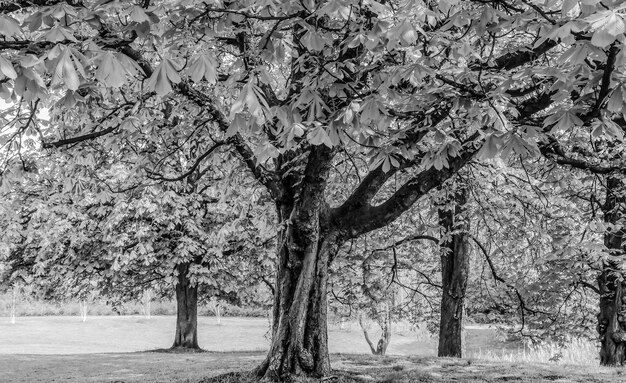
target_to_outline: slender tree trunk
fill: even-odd
[[[152,290],[148,289],[144,291],[142,298],[142,303],[144,315],[147,319],[151,319],[151,310]]]
[[[453,200],[454,206],[450,208],[440,208],[438,212],[440,223],[445,230],[447,239],[442,243],[441,263],[442,269],[442,291],[440,329],[439,336],[438,357],[462,357],[462,340],[464,303],[470,264],[469,241],[468,235],[469,229],[469,221],[464,212],[468,196],[467,188],[460,186],[454,193]]]
[[[197,286],[192,286],[188,277],[189,263],[182,263],[177,266],[178,272],[178,282],[176,286],[177,314],[175,342],[171,348],[180,348],[199,349],[197,338]]]
[[[17,303],[17,299],[18,291],[16,287],[13,287],[11,305],[11,314],[10,312],[11,318],[11,324],[15,324],[16,322]]]
[[[363,320],[362,316],[359,317],[359,323],[362,330],[364,334],[365,339],[368,344],[373,355],[385,355],[387,349],[390,342],[391,334],[391,310],[387,309],[383,314],[383,315],[379,322],[382,331],[381,336],[379,340],[375,346],[369,336],[369,334]]]
[[[79,302],[79,309],[81,317],[83,322],[86,322],[88,311],[88,304],[86,300],[85,299],[81,299]]]
[[[598,278],[598,285],[601,293],[600,298],[600,310],[597,329],[601,340],[600,361],[602,365],[613,366],[621,366],[625,364],[626,358],[626,284],[620,265],[622,261],[614,258],[624,256],[626,244],[624,238],[626,233],[624,223],[626,216],[626,188],[624,182],[617,176],[608,176],[607,181],[606,201],[603,207],[604,220],[609,228],[604,234],[604,243],[610,254],[603,264],[603,269]]]

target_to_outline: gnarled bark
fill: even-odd
[[[332,236],[320,239],[300,249],[292,244],[295,238],[290,238],[291,246],[284,244],[279,253],[278,283],[275,296],[273,331],[272,342],[266,359],[257,370],[257,374],[276,381],[283,381],[298,375],[321,377],[329,374],[331,370],[328,352],[327,327],[327,289],[329,254],[337,251],[338,247]]]
[[[440,223],[448,234],[447,239],[442,244],[441,262],[442,270],[442,292],[438,356],[443,357],[462,357],[462,341],[464,301],[469,271],[470,254],[469,249],[469,220],[464,215],[464,208],[468,198],[468,189],[461,186],[454,193],[452,198],[454,205],[453,209],[440,208],[438,212]]]
[[[197,286],[191,284],[188,277],[189,263],[182,263],[177,266],[178,272],[178,282],[176,286],[177,314],[175,339],[172,348],[178,348],[199,349],[197,337],[197,303],[198,295]]]
[[[604,243],[610,253],[608,259],[604,262],[602,272],[597,279],[600,292],[600,310],[597,328],[601,340],[600,361],[602,365],[613,366],[623,366],[626,361],[626,293],[626,284],[623,280],[624,276],[619,266],[620,261],[613,259],[624,255],[626,244],[624,240],[626,232],[624,225],[626,217],[626,184],[617,176],[607,176],[607,187],[606,200],[603,208],[604,220],[609,228],[604,236]]]
[[[294,196],[277,202],[278,217],[284,224],[279,231],[277,278],[274,299],[272,342],[266,359],[257,369],[257,374],[269,380],[284,381],[296,376],[322,377],[331,373],[327,337],[327,284],[329,263],[339,247],[337,234],[331,231],[328,216],[328,206],[324,199],[325,186],[333,155],[332,150],[324,147],[315,147],[312,152],[311,157],[304,172],[302,181]]]

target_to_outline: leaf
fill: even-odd
[[[262,163],[266,162],[269,158],[277,158],[280,153],[277,148],[267,141],[262,144],[256,147],[254,152],[257,159],[258,163]]]
[[[302,38],[301,41],[306,48],[312,51],[317,52],[323,50],[325,45],[325,41],[323,37],[319,34],[313,30],[309,30]]]
[[[195,83],[200,82],[204,78],[211,84],[215,84],[217,80],[217,74],[216,70],[217,66],[217,63],[214,57],[206,54],[201,54],[203,55],[199,55],[189,68],[188,72],[190,73],[191,78]]]
[[[513,153],[523,158],[531,157],[539,154],[539,150],[535,144],[528,141],[517,135],[518,134],[510,133],[502,149],[501,157],[505,159],[509,157]]]
[[[566,17],[569,12],[575,8],[578,4],[578,0],[564,0],[563,3],[561,12],[563,17]]]
[[[264,97],[261,89],[250,81],[244,85],[236,102],[231,107],[230,115],[232,119],[235,114],[243,111],[246,106],[251,114],[258,119],[263,119],[265,114],[270,112],[267,102]]]
[[[15,79],[17,78],[17,74],[11,62],[5,58],[1,55],[0,56],[0,73],[5,76],[11,79]]]
[[[60,26],[61,25],[56,25],[41,36],[45,40],[53,42],[62,42],[68,40],[73,42],[77,42],[77,41],[72,32],[68,29]]]
[[[416,31],[410,23],[404,23],[401,28],[399,32],[400,32],[400,36],[404,43],[406,43],[402,45],[412,45],[416,42],[418,37]]]
[[[567,63],[571,65],[579,64],[584,62],[584,60],[588,57],[589,53],[589,49],[586,42],[580,42],[582,43],[576,44],[571,47],[560,56],[558,60],[559,63]]]
[[[577,126],[583,126],[583,121],[571,111],[569,110],[560,116],[556,124],[552,127],[551,132],[572,130],[571,129]],[[546,122],[548,121],[546,118]]]
[[[146,22],[151,23],[158,23],[159,19],[158,18],[154,19],[156,17],[151,11],[149,15],[141,6],[135,6],[131,8],[129,15],[130,20],[134,21],[138,23]]]
[[[79,77],[74,65],[74,62],[72,61],[69,48],[63,48],[63,54],[59,59],[56,66],[53,76],[51,84],[53,86],[57,86],[64,83],[67,88],[74,91],[77,90],[80,85]]]
[[[476,158],[481,160],[494,158],[499,152],[499,148],[502,143],[502,138],[497,137],[494,133],[486,138],[485,142],[481,148],[477,153]]]
[[[21,33],[21,29],[18,22],[14,18],[4,15],[0,15],[0,35],[7,37],[11,37],[17,35]]]
[[[246,121],[244,117],[241,113],[236,113],[229,126],[226,133],[226,138],[233,136],[237,133],[244,130],[247,126]]]
[[[605,10],[591,15],[585,19],[595,31],[590,42],[594,45],[603,48],[613,43],[617,38],[619,36],[623,35],[626,30],[626,24],[621,16],[614,11]]]
[[[616,123],[611,120],[607,118],[605,118],[601,121],[603,121],[605,128],[606,133],[608,133],[608,135],[613,137],[617,139],[618,141],[623,142],[624,140],[624,134],[621,128]]]
[[[114,88],[118,88],[124,85],[126,81],[126,71],[123,65],[119,62],[114,54],[110,51],[107,51],[102,54],[102,57],[96,73],[96,78],[104,84]]]
[[[307,139],[311,144],[315,145],[319,145],[323,144],[331,148],[333,147],[332,141],[327,133],[321,124],[316,124],[316,126],[307,133]]]
[[[608,101],[606,106],[609,111],[616,112],[621,112],[624,107],[624,92],[623,87],[619,86],[612,93]]]
[[[595,31],[590,42],[594,45],[602,48],[607,46],[611,44],[615,41],[616,37],[608,32],[608,31],[604,29],[600,29],[600,30]]]
[[[148,80],[147,85],[149,90],[154,91],[160,96],[163,97],[172,91],[171,83],[179,83],[181,79],[178,73],[169,59],[163,59],[157,68]]]

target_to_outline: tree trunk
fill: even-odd
[[[364,334],[365,339],[368,344],[373,355],[380,355],[384,356],[390,342],[391,334],[391,310],[387,309],[383,314],[379,322],[382,331],[381,336],[375,347],[375,345],[371,340],[368,332],[363,320],[362,316],[359,317],[359,323],[362,330]]]
[[[610,254],[603,263],[603,269],[598,279],[598,285],[601,293],[600,299],[597,329],[599,333],[601,344],[600,359],[601,365],[612,366],[621,366],[625,364],[626,358],[626,293],[626,285],[624,273],[620,268],[621,260],[612,258],[624,256],[626,244],[624,240],[625,233],[624,220],[626,216],[626,188],[623,181],[617,176],[608,176],[607,181],[606,201],[603,207],[604,221],[609,225],[604,237],[604,243]]]
[[[289,223],[278,235],[282,240],[278,247],[278,259],[277,282],[274,305],[271,347],[266,358],[255,372],[266,379],[276,381],[287,381],[297,376],[322,377],[331,373],[328,351],[327,328],[327,285],[330,257],[337,252],[339,245],[335,234],[322,232],[319,223],[320,209],[310,209],[310,214],[301,215],[301,219],[296,218],[294,213],[290,213],[291,218]],[[279,218],[292,209],[279,207]]]
[[[88,311],[88,305],[86,300],[82,299],[79,302],[79,309],[81,317],[83,322],[86,322]]]
[[[454,193],[453,202],[454,206],[450,208],[441,207],[438,212],[440,223],[445,230],[446,239],[441,245],[442,287],[441,314],[438,353],[438,357],[462,357],[462,341],[464,300],[466,291],[470,263],[469,242],[468,234],[469,230],[469,221],[464,212],[468,196],[467,188],[460,186]]]
[[[192,286],[188,277],[189,263],[182,263],[177,266],[178,272],[178,282],[176,286],[177,314],[175,342],[171,348],[178,348],[199,349],[197,338],[197,286]]]

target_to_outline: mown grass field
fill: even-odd
[[[261,361],[269,344],[266,335],[269,325],[266,318],[223,318],[219,326],[212,317],[199,317],[199,343],[208,352],[194,353],[176,353],[157,351],[171,346],[175,318],[171,316],[158,316],[148,319],[137,316],[89,317],[85,323],[77,317],[21,317],[12,325],[6,317],[0,319],[0,382],[196,382],[228,372],[250,370]],[[494,330],[482,327],[468,327],[466,339],[469,359],[456,360],[435,358],[436,341],[425,333],[400,328],[393,335],[388,357],[372,357],[358,326],[351,324],[342,327],[332,325],[329,331],[329,344],[334,367],[342,382],[529,382],[546,381],[569,382],[609,382],[626,381],[626,376],[621,370],[596,367],[593,354],[583,355],[573,364],[567,360],[549,361],[551,351],[530,363],[523,363],[518,344],[504,341]],[[480,359],[487,356],[493,360]]]

